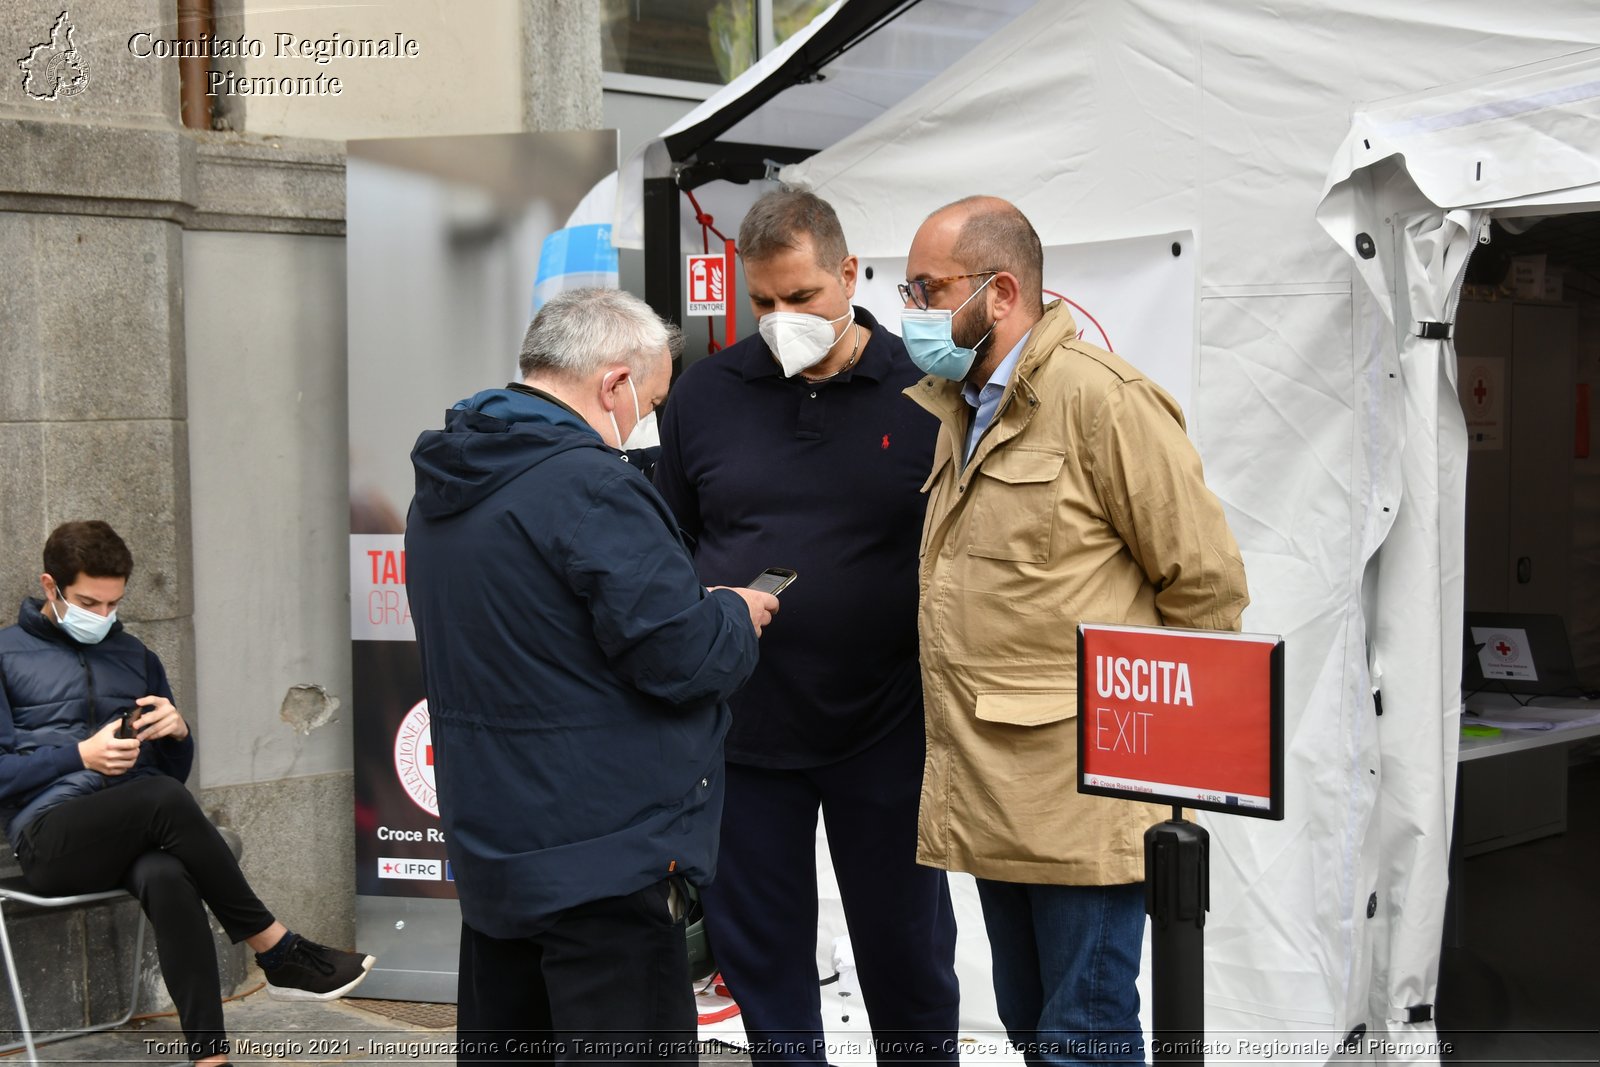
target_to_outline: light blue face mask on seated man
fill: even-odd
[[[988,332],[971,348],[959,347],[953,342],[952,329],[953,318],[991,283],[997,274],[991,274],[956,310],[906,308],[901,312],[902,339],[914,364],[925,373],[955,381],[963,381],[976,358],[976,349],[993,331],[997,323],[992,323]]]
[[[52,602],[52,611],[59,626],[76,641],[82,644],[98,644],[106,636],[116,619],[115,609],[103,616],[66,601],[58,588],[56,602]],[[65,605],[65,615],[57,604]]]

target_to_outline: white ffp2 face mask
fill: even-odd
[[[636,423],[625,440],[622,436],[613,410],[607,412],[612,422],[614,433],[618,440],[618,448],[623,451],[655,446],[659,444],[659,434],[656,424],[656,414],[653,410],[648,416],[641,416],[636,389],[631,377],[627,380],[635,409]]]
[[[785,312],[771,312],[761,318],[757,326],[760,335],[777,358],[786,377],[792,377],[821,362],[843,333],[835,334],[832,326],[844,319],[853,322],[853,305],[845,314],[831,320],[812,314]]]
[[[656,412],[652,411],[644,416],[636,425],[625,440],[622,447],[624,451],[629,451],[657,446],[660,444],[660,438]]]

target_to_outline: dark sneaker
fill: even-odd
[[[269,985],[268,994],[275,999],[328,1001],[342,997],[362,982],[376,960],[373,956],[327,947],[298,936],[289,950],[287,958],[274,968],[262,969]]]

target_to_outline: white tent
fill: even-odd
[[[976,191],[1010,197],[1032,219],[1047,247],[1191,231],[1200,251],[1192,430],[1246,557],[1253,599],[1245,627],[1287,638],[1287,819],[1278,825],[1220,817],[1205,820],[1212,833],[1212,910],[1207,927],[1208,1031],[1314,1043],[1361,1031],[1401,1042],[1362,1050],[1366,1059],[1427,1062],[1438,1058],[1426,1040],[1437,985],[1459,708],[1465,441],[1447,332],[1467,255],[1490,215],[1593,210],[1600,184],[1600,59],[1600,8],[1588,0],[1558,0],[1528,8],[1477,0],[1444,5],[1388,0],[1242,5],[1223,0],[1045,0],[1005,23],[954,65],[865,124],[781,173],[834,203],[855,253],[887,260],[903,256],[918,222],[937,205]]]

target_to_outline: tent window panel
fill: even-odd
[[[775,43],[780,44],[807,25],[818,15],[828,7],[832,0],[771,0],[771,5]]]
[[[725,84],[749,67],[757,55],[757,0],[604,0],[601,21],[603,71],[710,84]]]
[[[712,85],[726,84],[750,67],[756,60],[807,26],[830,5],[831,0],[604,0],[602,15],[602,69],[608,72]]]

